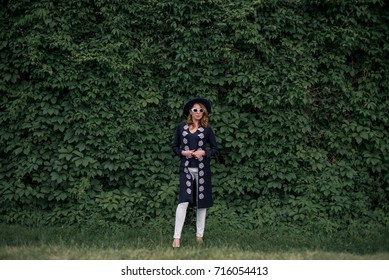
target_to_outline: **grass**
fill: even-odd
[[[171,240],[172,228],[164,226],[148,226],[138,229],[121,226],[83,227],[36,227],[31,228],[15,225],[0,224],[0,259],[17,260],[49,260],[53,259],[68,260],[123,260],[127,259],[160,260],[194,260],[215,259],[232,260],[236,259],[245,260],[253,259],[280,260],[382,260],[389,260],[389,237],[388,230],[383,228],[372,230],[344,230],[331,233],[315,232],[302,229],[268,229],[244,230],[230,229],[212,225],[207,228],[204,245],[196,244],[194,228],[189,226],[185,226],[180,248],[176,249],[171,248]]]

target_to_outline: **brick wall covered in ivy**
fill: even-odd
[[[388,132],[389,44],[389,6],[385,0],[337,1],[300,0],[278,1],[215,0],[53,1],[2,1],[0,13],[0,222],[34,224],[59,224],[89,223],[107,220],[137,225],[155,219],[172,220],[178,193],[178,160],[172,156],[170,145],[176,125],[183,120],[182,105],[195,95],[207,98],[214,104],[211,123],[218,140],[221,155],[212,162],[215,206],[209,210],[209,217],[240,227],[256,227],[281,223],[347,224],[352,221],[389,224],[389,136]]]

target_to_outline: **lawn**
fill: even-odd
[[[328,233],[322,232],[314,232],[303,229],[297,230],[290,230],[274,228],[247,230],[231,229],[220,227],[212,227],[207,229],[203,244],[197,244],[194,237],[194,228],[187,226],[183,234],[180,248],[175,249],[171,248],[171,228],[152,226],[147,226],[140,228],[133,228],[125,226],[104,227],[84,227],[80,226],[64,227],[25,227],[17,225],[0,224],[0,259],[7,260],[89,260],[124,260],[128,259],[139,260],[210,260],[214,259],[229,260],[247,260],[251,259],[266,260],[347,260],[389,260],[389,235],[387,229],[383,228],[372,230],[345,230]]]

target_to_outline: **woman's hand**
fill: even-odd
[[[181,151],[181,154],[186,157],[188,158],[192,158],[194,151],[195,150],[185,150]]]
[[[203,157],[205,155],[205,151],[203,150],[197,150],[199,151],[194,151],[192,152],[192,156],[196,158],[197,159]]]

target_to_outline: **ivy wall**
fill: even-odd
[[[0,222],[32,224],[66,224],[111,221],[137,225],[155,219],[173,222],[178,190],[178,160],[173,157],[170,146],[176,125],[183,120],[182,107],[191,97],[202,96],[214,102],[211,124],[216,134],[221,155],[212,162],[215,205],[209,212],[209,219],[241,227],[257,227],[282,223],[334,225],[345,225],[351,222],[389,224],[389,137],[388,128],[389,106],[388,96],[389,80],[389,5],[385,0],[336,1],[214,0],[142,0],[126,1],[82,0],[50,1],[46,0],[16,1],[2,1],[0,13]]]

